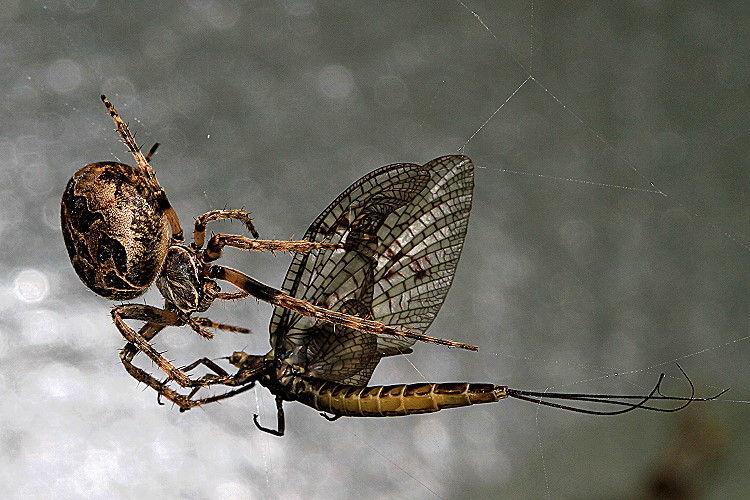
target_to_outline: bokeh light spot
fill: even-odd
[[[35,269],[27,269],[18,273],[14,281],[14,291],[18,299],[24,302],[30,303],[42,301],[47,296],[49,289],[49,282],[45,274]]]
[[[76,13],[81,14],[89,12],[96,8],[99,0],[67,0],[66,2],[67,8]]]
[[[354,87],[354,80],[349,70],[343,66],[337,65],[330,65],[323,68],[318,75],[318,89],[327,97],[333,99],[343,99],[350,96]]]
[[[381,106],[385,108],[392,109],[400,107],[405,101],[407,96],[407,88],[405,83],[400,78],[393,76],[386,76],[378,79],[375,84],[374,91],[374,97],[376,102]]]
[[[82,80],[82,69],[80,65],[74,61],[69,59],[58,59],[49,65],[47,72],[47,81],[50,88],[54,91],[60,93],[66,93],[75,90],[80,84]]]

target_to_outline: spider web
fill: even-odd
[[[746,262],[748,249],[746,228],[742,228],[738,213],[711,213],[705,202],[694,192],[683,192],[663,170],[696,169],[699,163],[688,157],[685,137],[673,130],[680,126],[668,122],[668,131],[659,130],[650,149],[662,153],[662,157],[651,158],[634,149],[645,145],[640,131],[624,132],[625,137],[614,140],[606,137],[592,119],[585,116],[586,104],[575,100],[575,108],[566,99],[588,94],[586,78],[597,78],[587,73],[596,73],[596,62],[588,61],[572,65],[574,69],[583,72],[583,76],[571,74],[561,80],[555,73],[556,61],[534,55],[534,38],[538,25],[534,23],[534,2],[529,3],[529,38],[528,59],[523,58],[505,46],[514,62],[526,71],[526,76],[517,87],[508,86],[507,97],[496,99],[498,105],[460,147],[459,151],[472,155],[472,144],[497,121],[503,122],[503,113],[516,117],[512,108],[515,101],[532,99],[535,103],[526,108],[537,111],[536,121],[526,129],[536,142],[534,146],[559,148],[560,144],[550,140],[544,135],[561,133],[571,127],[578,132],[571,135],[573,142],[556,151],[564,156],[537,162],[526,158],[519,159],[504,155],[500,164],[512,164],[511,168],[486,167],[492,172],[529,177],[538,181],[534,186],[537,190],[536,196],[543,196],[541,183],[549,183],[553,188],[577,199],[575,183],[587,188],[585,197],[600,198],[603,192],[608,192],[609,201],[604,204],[620,203],[622,209],[615,213],[617,217],[632,217],[641,234],[629,234],[623,238],[612,238],[610,245],[621,246],[607,256],[618,268],[619,273],[612,273],[602,268],[590,268],[602,264],[590,261],[591,255],[567,256],[578,262],[566,262],[567,258],[558,255],[556,261],[571,274],[560,276],[561,269],[554,266],[541,266],[532,258],[517,257],[507,266],[520,265],[528,273],[530,268],[544,268],[555,275],[558,280],[552,280],[546,292],[536,289],[535,293],[544,294],[544,300],[528,314],[527,318],[534,318],[534,322],[502,329],[507,334],[527,335],[535,331],[539,333],[537,339],[546,338],[555,343],[567,343],[549,335],[554,331],[581,343],[582,330],[588,329],[594,332],[616,332],[607,341],[595,340],[592,345],[609,350],[609,354],[585,349],[575,353],[568,350],[541,357],[520,354],[524,349],[503,348],[497,352],[499,358],[519,358],[526,362],[532,361],[546,365],[545,376],[556,380],[565,379],[574,371],[589,371],[592,377],[576,380],[574,376],[561,385],[556,384],[547,389],[561,391],[580,391],[582,384],[590,388],[593,382],[606,380],[609,388],[613,378],[626,378],[623,392],[628,392],[628,385],[643,391],[647,386],[630,376],[657,373],[678,362],[684,364],[693,361],[692,366],[700,366],[701,362],[691,358],[711,359],[718,354],[714,350],[723,351],[723,355],[732,356],[731,349],[738,349],[737,343],[747,340],[746,332],[740,323],[727,322],[726,341],[714,344],[715,331],[698,340],[697,330],[708,325],[689,324],[689,314],[680,322],[683,328],[675,328],[674,318],[669,321],[653,321],[669,307],[659,306],[652,308],[627,300],[627,290],[622,303],[613,303],[610,311],[600,316],[595,310],[601,307],[594,306],[583,314],[576,314],[571,308],[591,306],[590,301],[607,295],[584,293],[581,297],[581,288],[590,287],[588,292],[604,291],[604,287],[621,285],[616,279],[628,279],[628,274],[640,276],[647,281],[658,280],[674,280],[675,272],[669,266],[686,265],[685,273],[695,272],[697,266],[692,261],[707,251],[704,238],[709,237],[715,243],[723,241],[729,259]],[[587,253],[597,246],[591,241],[573,243],[579,237],[589,238],[586,232],[591,230],[600,235],[613,222],[602,217],[612,217],[612,213],[599,207],[587,214],[564,206],[565,215],[548,213],[544,221],[517,224],[524,230],[555,231],[555,227],[542,228],[552,220],[556,220],[558,234],[564,239],[568,238],[568,252],[576,248]],[[549,419],[540,420],[538,411],[536,417],[540,462],[539,469],[543,473],[546,497],[580,496],[579,483],[575,484],[575,492],[565,493],[566,474],[560,466],[561,455],[572,452],[559,442],[557,429],[548,429]],[[642,268],[640,250],[628,238],[652,238],[644,246],[652,249],[664,240],[671,251],[671,263],[652,267],[654,260]],[[666,344],[653,329],[659,330],[658,323],[663,325],[662,333],[690,339],[676,358],[672,345],[659,354],[655,351]],[[552,331],[543,332],[544,327],[538,329],[539,316],[550,305],[548,301],[558,293],[559,307],[546,311],[556,318],[545,325]],[[493,29],[478,12],[459,0],[459,4],[473,16],[490,37],[497,40],[497,27]],[[595,27],[601,13],[589,12],[580,17],[578,27]],[[652,486],[647,478],[630,486],[635,496],[640,496]],[[727,269],[717,271],[715,268],[702,276],[710,283],[726,275]],[[635,286],[631,283],[632,293],[654,293],[654,283]],[[514,283],[525,273],[505,268],[503,278]],[[597,280],[589,280],[583,276],[606,272],[607,283],[594,284]],[[644,90],[636,82],[628,81],[629,91],[642,98]],[[635,107],[619,110],[627,118],[634,119],[641,110]],[[570,155],[570,148],[595,148],[593,159],[585,152],[575,151],[577,158]],[[503,298],[498,301],[512,311],[518,300]],[[501,129],[508,126],[505,122],[498,133],[487,133],[496,139],[513,135]],[[553,210],[560,210],[560,192],[549,195],[555,201]],[[639,454],[635,453],[631,461],[622,454],[618,463],[625,462],[638,463]],[[722,444],[714,443],[702,452],[715,454]],[[692,255],[684,259],[676,256],[680,248]],[[668,289],[676,289],[680,286],[672,282],[660,294],[669,294]],[[549,82],[554,82],[564,94],[551,91]],[[660,214],[660,225],[649,221],[655,214]],[[692,229],[690,237],[680,232],[686,225]],[[714,423],[709,416],[703,423],[709,429]],[[675,294],[674,300],[685,300],[686,293]],[[691,286],[699,286],[700,279],[691,279]],[[619,316],[629,325],[612,321]],[[665,83],[673,86],[678,84],[678,78]],[[593,365],[591,353],[601,364]],[[591,17],[591,25],[585,24],[586,15]],[[576,460],[574,468],[581,468],[581,462]],[[523,123],[524,117],[517,117],[517,123]],[[595,168],[589,170],[585,167],[587,162]],[[700,425],[696,425],[694,432],[701,432]],[[480,144],[476,149],[483,150],[486,144]],[[716,216],[723,218],[721,223],[716,222]],[[560,294],[559,287],[569,288]],[[629,305],[632,311],[621,311]],[[487,238],[489,246],[495,238]],[[635,127],[644,126],[640,120]],[[635,104],[645,105],[632,98]],[[483,280],[492,282],[484,274]],[[583,52],[582,46],[573,47]],[[565,228],[571,233],[563,235]],[[532,251],[540,251],[532,245]],[[608,430],[616,430],[616,424]],[[710,383],[706,387],[713,391]],[[551,457],[547,452],[554,450]],[[718,306],[714,311],[724,309]],[[678,229],[671,225],[681,225]],[[657,150],[662,147],[665,153]],[[582,316],[589,316],[587,321]]]
[[[711,332],[695,343],[700,333],[695,330],[709,326],[686,322],[688,316],[679,322],[684,326],[675,330],[674,317],[669,321],[653,321],[670,308],[662,305],[651,308],[643,304],[635,305],[627,296],[634,293],[655,293],[655,283],[625,286],[632,289],[629,294],[626,290],[622,303],[613,303],[610,312],[600,316],[595,310],[601,307],[594,306],[583,314],[577,314],[570,306],[588,308],[590,301],[607,295],[578,294],[582,291],[580,287],[589,288],[588,292],[604,291],[604,287],[621,285],[616,279],[628,279],[628,274],[640,276],[647,281],[658,280],[670,280],[661,292],[656,293],[665,295],[673,293],[667,290],[680,288],[673,280],[676,274],[669,266],[682,265],[688,267],[687,273],[696,271],[694,260],[707,251],[704,238],[710,236],[714,243],[722,241],[726,244],[727,258],[743,262],[747,261],[747,230],[742,227],[738,213],[711,214],[709,209],[702,206],[706,203],[694,192],[684,192],[671,184],[675,182],[664,171],[697,168],[699,163],[688,157],[687,150],[692,149],[685,144],[686,138],[674,130],[680,126],[668,122],[669,131],[658,131],[651,148],[662,154],[661,158],[651,158],[633,149],[647,145],[638,136],[642,131],[631,131],[632,137],[628,137],[628,130],[617,140],[607,138],[593,120],[585,115],[586,104],[573,100],[578,109],[571,106],[565,99],[588,94],[586,78],[597,78],[590,73],[597,73],[595,61],[578,62],[574,60],[573,69],[582,72],[583,76],[569,74],[561,80],[547,65],[555,69],[556,61],[534,55],[534,38],[538,25],[534,23],[534,1],[529,6],[529,39],[528,58],[526,59],[504,46],[515,63],[526,71],[526,76],[517,87],[509,86],[506,98],[496,99],[498,105],[460,147],[459,151],[472,155],[472,144],[496,122],[503,121],[503,112],[515,117],[514,110],[510,109],[516,101],[530,99],[537,103],[527,107],[538,112],[537,121],[523,130],[529,132],[537,142],[534,146],[559,148],[560,144],[550,140],[544,135],[560,133],[572,126],[578,133],[571,136],[575,142],[555,151],[567,156],[554,158],[550,161],[534,161],[527,158],[518,159],[505,155],[501,164],[512,164],[512,168],[486,167],[492,172],[529,177],[538,181],[535,185],[539,197],[544,188],[541,183],[548,182],[557,190],[577,198],[575,184],[588,188],[585,196],[598,198],[602,195],[594,190],[608,191],[609,201],[605,204],[620,203],[622,208],[616,214],[617,218],[632,217],[641,234],[629,234],[623,238],[611,238],[610,245],[621,246],[610,253],[609,258],[618,257],[613,263],[619,267],[619,273],[608,273],[606,269],[591,268],[591,264],[602,265],[591,261],[591,255],[567,256],[578,262],[566,262],[567,258],[557,255],[556,261],[571,274],[560,276],[561,269],[546,265],[541,266],[532,258],[517,257],[510,265],[520,265],[526,273],[537,274],[533,268],[546,268],[548,272],[557,273],[545,292],[536,289],[535,293],[543,294],[545,299],[526,316],[535,320],[532,324],[515,325],[503,330],[506,335],[512,330],[514,334],[527,335],[536,330],[539,334],[536,339],[546,338],[555,343],[567,343],[558,339],[552,339],[549,331],[545,332],[534,324],[550,305],[549,300],[560,300],[558,307],[547,311],[556,318],[545,325],[549,328],[581,343],[582,330],[605,332],[614,330],[617,334],[609,337],[608,341],[597,340],[592,343],[609,350],[609,354],[599,352],[593,356],[603,364],[595,365],[591,363],[591,354],[597,352],[583,349],[576,353],[562,351],[560,355],[553,350],[542,358],[532,355],[518,355],[523,349],[503,348],[497,352],[499,358],[520,358],[525,362],[534,361],[546,365],[545,376],[560,380],[570,376],[571,368],[590,372],[592,376],[581,380],[571,379],[561,385],[556,384],[547,389],[559,391],[580,391],[581,384],[590,387],[593,382],[606,380],[610,389],[614,378],[626,379],[623,392],[628,392],[629,385],[642,391],[648,388],[631,375],[655,374],[678,362],[684,364],[693,361],[692,366],[700,366],[701,362],[691,358],[716,356],[715,350],[724,351],[722,355],[730,355],[726,351],[739,348],[736,344],[747,340],[746,329],[739,323],[728,322],[726,341],[715,344],[713,340],[717,332]],[[556,231],[564,239],[569,238],[567,251],[584,250],[585,254],[596,246],[592,240],[573,242],[582,237],[587,238],[593,236],[585,232],[592,230],[600,236],[613,221],[602,217],[613,217],[611,212],[596,206],[587,214],[571,207],[560,208],[560,192],[549,197],[555,201],[553,210],[562,212],[545,216],[546,221],[555,220],[558,226],[540,229],[547,224],[543,221],[519,224],[525,231],[532,227],[537,231]],[[566,473],[561,472],[559,455],[571,452],[560,444],[557,435],[558,430],[547,429],[548,419],[540,420],[538,411],[536,417],[540,462],[539,467],[545,480],[546,497],[580,496],[579,484],[575,484],[576,492],[565,493],[564,486]],[[659,267],[652,267],[654,260],[643,268],[640,261],[642,254],[628,238],[652,238],[644,246],[653,249],[665,240],[672,251],[670,263],[661,262]],[[676,357],[665,349],[659,355],[655,351],[666,344],[653,329],[659,329],[658,324],[663,324],[663,333],[691,339],[694,343],[687,342],[681,354]],[[473,16],[490,37],[498,41],[495,28],[490,27],[479,13],[464,2],[456,1]],[[596,27],[601,13],[590,11],[580,17],[578,27]],[[641,496],[654,485],[648,483],[649,477],[631,486],[634,495]],[[715,283],[717,278],[726,276],[727,269],[717,271],[715,268],[702,276],[708,281]],[[599,287],[583,276],[605,272],[607,283],[599,283]],[[512,283],[525,273],[505,268],[503,277]],[[643,99],[644,89],[639,86],[639,82],[628,81],[628,90]],[[593,147],[596,151],[594,158],[581,151],[575,151],[577,158],[569,155],[571,146],[575,148]],[[634,107],[619,110],[628,118],[633,119],[641,114],[641,109]],[[518,301],[505,298],[498,300],[511,311]],[[723,445],[715,442],[702,451],[707,454],[714,453]],[[566,98],[559,97],[556,91],[551,91],[548,82],[553,82],[561,88]],[[500,129],[499,133],[487,133],[495,138],[504,138],[512,134]],[[684,259],[676,256],[679,249],[694,254]],[[660,214],[661,224],[654,224],[650,220],[656,214]],[[680,232],[686,225],[691,227],[691,237]],[[709,416],[702,424],[709,428],[715,424]],[[674,296],[675,301],[685,300],[685,292]],[[699,279],[691,279],[691,285],[700,288]],[[612,320],[618,317],[632,324],[622,324]],[[667,85],[677,85],[680,80],[666,81]],[[544,453],[554,448],[553,459]],[[700,21],[696,18],[689,20],[683,18],[684,23]],[[722,224],[715,221],[717,214],[723,218]],[[497,238],[488,238],[487,245],[491,245]],[[621,311],[628,306],[639,311]],[[701,432],[699,423],[692,432]],[[583,52],[582,43],[574,49]],[[637,463],[638,456],[636,452],[632,463]],[[621,462],[629,462],[622,453]],[[579,468],[582,462],[576,461],[574,467]],[[481,151],[486,145],[482,144],[476,147]],[[560,294],[560,287],[569,288]],[[594,169],[587,170],[586,162]],[[483,280],[492,282],[484,274]],[[652,40],[654,46],[658,46],[658,41]],[[737,137],[743,137],[744,133],[739,132]],[[523,118],[519,118],[517,123],[523,123]],[[681,225],[679,230],[671,225]],[[636,126],[644,126],[641,120]],[[688,293],[697,291],[691,287]],[[673,456],[664,460],[676,460]],[[591,24],[586,24],[589,15]],[[629,100],[644,106],[634,99]],[[524,152],[524,156],[530,156],[529,152]],[[706,387],[713,391],[710,383]],[[571,233],[563,235],[566,229]],[[714,311],[724,309],[718,306]],[[574,186],[564,186],[563,182]],[[523,165],[520,169],[514,165]],[[490,150],[494,145],[487,145]],[[676,218],[683,218],[679,223]],[[734,262],[729,267],[736,267]],[[580,355],[585,353],[585,360]],[[667,152],[657,151],[661,148]],[[620,220],[614,223],[619,226]],[[623,90],[615,88],[615,92]],[[661,188],[669,185],[669,189]],[[683,134],[690,135],[683,130]]]
[[[541,386],[556,391],[647,393],[662,370],[676,389],[687,387],[675,366],[676,362],[705,375],[704,362],[739,355],[738,344],[746,339],[738,317],[719,326],[708,317],[724,307],[707,307],[703,281],[719,286],[729,270],[720,261],[746,262],[748,247],[739,212],[723,211],[699,194],[705,175],[683,184],[684,171],[701,167],[688,155],[687,134],[679,125],[645,113],[650,96],[625,64],[610,82],[598,82],[604,70],[581,55],[567,65],[578,73],[560,76],[562,57],[544,47],[546,29],[534,20],[535,3],[523,2],[515,20],[528,30],[526,40],[510,49],[496,34],[514,25],[485,5],[483,10],[458,1],[459,6],[477,22],[475,26],[455,12],[453,28],[472,34],[472,46],[490,67],[500,53],[508,59],[478,94],[487,98],[469,114],[454,116],[456,105],[475,90],[459,67],[469,56],[439,64],[443,78],[418,80],[419,92],[432,98],[421,109],[433,122],[459,122],[452,130],[466,130],[456,150],[479,159],[477,197],[485,203],[473,212],[469,264],[459,270],[458,297],[472,297],[462,304],[471,311],[472,324],[483,326],[485,351],[470,380],[497,379],[514,386]],[[607,422],[606,431],[594,432],[601,424],[584,425],[567,415],[550,415],[533,408],[508,409],[504,415],[482,407],[482,423],[472,422],[486,438],[459,452],[455,446],[456,426],[417,422],[419,438],[432,442],[418,446],[421,466],[392,459],[378,441],[366,445],[407,477],[425,487],[425,496],[448,496],[469,489],[476,478],[455,484],[437,478],[452,471],[439,456],[449,452],[462,456],[450,465],[469,460],[490,476],[538,484],[527,491],[550,497],[580,497],[581,483],[566,479],[572,471],[564,465],[575,441],[579,450],[574,468],[601,467],[601,459],[586,454],[598,446],[596,435],[620,435],[629,442],[609,458],[611,478],[630,478],[623,491],[646,491],[649,478],[636,476],[646,451],[652,453],[656,434],[644,433],[636,445],[622,432],[633,423]],[[424,350],[410,357],[382,362],[377,382],[455,380],[458,354]],[[501,450],[529,445],[535,443],[537,458],[526,471]],[[584,12],[575,20],[585,41],[588,15],[593,26],[605,16],[599,12]],[[464,331],[466,322],[448,319],[441,331]],[[627,122],[613,139],[603,132],[617,119]],[[601,95],[614,94],[612,101],[586,102],[596,86]],[[710,376],[701,389],[713,393],[723,386]],[[609,493],[611,483],[591,486],[591,492]],[[515,429],[499,439],[493,430],[508,425]],[[633,417],[644,425],[663,425],[657,419]],[[518,423],[532,417],[533,428],[519,431]],[[556,435],[561,429],[578,437],[563,441]],[[613,109],[609,117],[590,103]],[[698,272],[702,258],[711,263],[704,272]],[[634,466],[623,475],[623,462]],[[717,255],[709,248],[723,247]]]
[[[746,398],[748,285],[747,162],[748,15],[742,4],[675,6],[648,1],[612,6],[537,1],[356,2],[318,3],[303,1],[246,4],[227,1],[115,5],[79,0],[6,7],[0,17],[5,42],[0,45],[7,89],[0,146],[5,157],[0,240],[9,272],[0,304],[0,384],[6,399],[1,420],[0,485],[11,484],[16,495],[184,497],[377,497],[643,498],[652,478],[682,457],[704,466],[705,497],[738,497],[748,489]],[[358,177],[382,165],[405,161],[421,164],[443,154],[467,153],[476,165],[476,189],[467,240],[450,294],[429,333],[480,345],[478,355],[419,344],[412,355],[381,361],[371,382],[470,381],[499,383],[522,389],[615,393],[649,393],[660,371],[666,372],[665,393],[684,395],[690,390],[674,364],[679,362],[703,396],[731,387],[723,400],[669,416],[634,412],[618,418],[591,418],[513,401],[399,419],[344,419],[330,424],[302,405],[287,404],[287,436],[280,441],[254,430],[252,412],[268,425],[275,419],[273,400],[264,391],[186,415],[160,406],[121,371],[116,354],[122,342],[108,320],[108,305],[81,288],[65,259],[58,228],[59,187],[82,164],[114,157],[129,163],[96,96],[106,92],[146,144],[163,143],[153,165],[183,223],[212,208],[248,208],[265,237],[299,236],[326,204]],[[223,335],[209,344],[178,329],[160,334],[157,345],[180,363],[237,351],[265,352],[270,307],[244,302],[211,307],[211,318],[265,333],[249,338]],[[226,251],[228,264],[278,287],[290,260],[284,256],[249,256]],[[213,231],[239,233],[237,225],[216,226]],[[143,300],[159,305],[158,293]]]

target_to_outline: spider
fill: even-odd
[[[78,276],[87,287],[104,298],[122,301],[139,297],[155,283],[165,300],[163,307],[129,303],[116,306],[110,311],[114,324],[127,342],[120,355],[122,363],[131,376],[153,388],[185,410],[203,402],[183,396],[132,363],[134,356],[140,351],[150,358],[167,376],[181,386],[198,388],[211,384],[231,383],[230,377],[221,373],[191,380],[186,369],[177,368],[151,345],[150,341],[166,326],[188,326],[203,338],[213,338],[209,328],[249,334],[247,329],[216,322],[193,314],[205,312],[215,300],[232,301],[250,296],[318,320],[372,334],[423,341],[476,351],[476,346],[428,336],[404,329],[387,326],[380,322],[336,311],[295,298],[264,284],[237,270],[214,264],[226,246],[247,250],[307,253],[318,251],[343,251],[343,245],[302,240],[260,240],[249,213],[244,210],[212,210],[195,219],[192,242],[186,245],[181,224],[149,162],[158,147],[157,142],[144,157],[129,129],[105,95],[101,98],[113,120],[120,138],[135,159],[137,168],[117,162],[99,162],[86,165],[74,174],[64,190],[61,206],[62,233],[71,262]],[[206,227],[209,222],[227,219],[241,221],[253,237],[217,233],[206,242]],[[235,286],[239,291],[224,292],[216,281],[223,281]],[[135,320],[146,322],[137,332],[124,321]]]

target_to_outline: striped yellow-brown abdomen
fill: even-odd
[[[318,379],[290,376],[281,382],[299,401],[318,410],[334,415],[372,417],[401,416],[434,412],[444,409],[467,406],[475,404],[496,402],[507,397],[507,387],[492,384],[472,383],[426,383],[360,387],[330,382]]]

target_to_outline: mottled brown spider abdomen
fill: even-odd
[[[161,270],[171,239],[170,225],[157,199],[154,185],[141,170],[124,164],[112,162],[99,162],[87,165],[74,174],[68,183],[63,194],[61,208],[61,223],[64,240],[73,266],[80,279],[94,292],[106,298],[117,300],[128,300],[143,294],[155,280]]]

